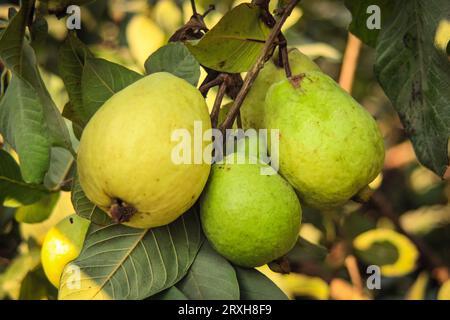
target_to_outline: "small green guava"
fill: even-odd
[[[206,236],[211,243],[215,250],[232,262],[242,267],[254,267],[263,265],[286,254],[294,245],[297,239],[301,221],[301,206],[293,188],[279,174],[267,175],[262,175],[261,170],[270,166],[256,162],[256,158],[252,158],[254,162],[252,163],[249,156],[247,164],[238,164],[233,161],[234,153],[224,159],[224,164],[217,164],[213,165],[210,178],[200,200],[200,210],[202,226]],[[233,163],[226,163],[231,159]]]
[[[376,122],[370,114],[332,79],[323,73],[312,71],[275,83],[268,91],[264,105],[264,122],[268,129],[279,129],[279,161],[280,173],[294,186],[303,202],[312,207],[321,209],[342,205],[374,179],[382,169],[384,158],[384,146],[383,139]]]
[[[240,110],[243,128],[253,128],[258,129],[265,128],[263,121],[264,119],[263,110],[265,97],[271,85],[279,81],[286,79],[285,71],[283,67],[278,67],[275,63],[278,59],[278,52],[275,52],[273,58],[265,63],[264,67],[260,72],[247,95]],[[320,71],[320,68],[311,60],[305,55],[295,48],[290,48],[288,53],[289,57],[290,67],[293,74],[299,74],[308,71]]]

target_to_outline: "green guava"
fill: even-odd
[[[149,228],[168,224],[185,212],[196,202],[206,183],[210,169],[210,163],[203,158],[203,151],[212,141],[200,138],[202,143],[195,143],[195,123],[201,125],[204,132],[212,127],[205,100],[197,89],[184,80],[164,72],[152,74],[141,79],[115,94],[96,112],[83,131],[78,152],[78,171],[80,184],[87,197],[116,220],[132,227]],[[179,162],[173,157],[183,152],[176,152],[181,140],[172,139],[177,132],[188,138],[189,158],[187,162]],[[200,155],[200,161],[196,161],[195,154]]]
[[[245,99],[240,110],[243,128],[254,128],[256,129],[265,128],[263,113],[264,103],[265,97],[271,85],[279,81],[286,79],[285,71],[283,67],[278,67],[275,63],[278,59],[278,52],[275,52],[273,58],[265,63],[264,68],[261,70],[252,86]],[[311,60],[305,55],[295,48],[290,48],[288,55],[292,74],[299,74],[308,71],[320,71],[320,68]]]
[[[294,186],[304,203],[315,208],[327,208],[342,205],[377,176],[382,168],[384,160],[384,146],[383,139],[376,122],[370,114],[332,79],[321,72],[312,71],[279,82],[271,86],[265,99],[264,122],[268,129],[279,129],[279,159],[280,173]]]
[[[261,175],[261,169],[268,169],[269,166],[261,163],[251,163],[249,158],[246,164],[237,164],[231,160],[236,155],[232,154],[225,158],[224,164],[214,164],[211,171],[211,175],[200,201],[200,210],[202,226],[206,236],[216,251],[235,264],[245,267],[254,267],[263,265],[286,254],[294,245],[297,239],[301,221],[301,206],[293,188],[279,174],[269,175]]]

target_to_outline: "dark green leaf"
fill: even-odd
[[[112,221],[107,214],[90,201],[86,196],[80,185],[77,174],[75,175],[74,180],[72,184],[72,189],[71,198],[73,206],[77,214],[82,217],[89,220],[98,225],[109,225]]]
[[[240,289],[240,295],[241,300],[288,300],[288,298],[271,280],[261,273],[255,269],[250,269],[238,267],[235,267]]]
[[[292,250],[287,254],[287,258],[291,261],[298,263],[305,262],[323,262],[325,259],[328,253],[327,249],[324,247],[310,242],[303,238],[299,238],[296,244]]]
[[[187,47],[201,64],[212,69],[219,71],[232,73],[247,72],[256,61],[267,38],[270,30],[260,19],[260,9],[256,6],[248,3],[244,3],[234,8],[230,11],[198,42],[194,42],[186,43]]]
[[[74,32],[70,32],[59,51],[58,58],[58,68],[68,93],[70,101],[64,108],[63,115],[65,117],[81,128],[85,126],[87,122],[84,115],[85,114],[83,106],[81,86],[82,75],[86,57],[92,57],[92,55],[86,46],[79,40]]]
[[[197,86],[200,75],[200,65],[183,43],[179,42],[170,43],[162,47],[150,56],[145,63],[145,69],[148,74],[165,71],[175,75],[191,83],[192,85]]]
[[[72,149],[69,133],[62,117],[44,85],[37,66],[35,53],[25,39],[25,26],[33,4],[29,1],[23,1],[21,9],[10,22],[7,28],[0,38],[0,56],[4,64],[12,71],[13,77],[3,98],[0,105],[0,131],[6,140],[17,152],[20,158],[22,175],[26,182],[35,183],[41,183],[50,165],[50,147],[56,146]]]
[[[239,300],[239,284],[238,284],[235,271],[231,264],[211,247],[209,243],[205,241],[202,246],[188,273],[176,286],[185,296],[192,300]]]
[[[411,0],[395,2],[396,6],[394,10],[396,15],[392,22],[382,28],[377,45],[377,56],[375,71],[381,85],[399,114],[406,132],[412,141],[417,157],[421,163],[439,175],[443,176],[449,164],[448,151],[448,142],[450,135],[450,63],[447,57],[435,47],[434,41],[435,31],[440,20],[448,17],[450,10],[448,0]]]
[[[39,185],[28,184],[23,181],[18,164],[14,160],[11,155],[4,150],[0,150],[0,204],[13,207],[31,204],[39,200],[49,192]]]
[[[102,226],[91,224],[80,256],[66,267],[62,276],[59,294],[59,299],[144,299],[174,285],[187,273],[202,243],[201,227],[196,209],[192,209],[172,223],[161,227],[149,229],[136,229],[117,224]],[[81,279],[75,279],[72,270],[79,270],[81,274]],[[79,286],[70,286],[72,280],[79,280]]]
[[[171,287],[149,298],[151,300],[189,300],[179,289],[174,286]]]
[[[375,28],[370,30],[367,25],[368,19],[374,16],[380,19],[380,27],[383,28],[388,21],[392,13],[394,1],[388,0],[345,0],[345,4],[352,14],[352,20],[348,30],[366,44],[372,47],[376,46],[377,41],[380,29]],[[375,5],[380,9],[378,17],[376,12],[368,11],[368,8]]]
[[[18,222],[29,223],[37,223],[46,220],[51,214],[59,198],[59,193],[54,193],[47,195],[42,198],[36,203],[18,208],[16,212],[15,217]]]
[[[26,275],[21,284],[19,296],[19,300],[36,300],[51,299],[55,299],[57,295],[57,291],[55,287],[48,281],[42,267],[38,267],[37,269],[31,271]]]

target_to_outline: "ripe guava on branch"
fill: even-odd
[[[58,288],[60,283],[60,278],[66,265],[73,260],[77,258],[81,251],[83,244],[89,225],[89,221],[74,214],[64,218],[48,231],[44,239],[41,252],[41,259],[43,268],[46,275],[49,280],[54,286]]]
[[[286,79],[285,71],[283,67],[279,67],[275,63],[278,59],[278,52],[275,52],[274,56],[270,60],[266,62],[263,69],[261,70],[251,88],[244,101],[240,110],[243,128],[253,128],[257,129],[264,128],[263,119],[263,106],[266,94],[272,84],[282,80]],[[299,74],[308,71],[320,71],[320,68],[311,60],[305,55],[295,48],[291,48],[289,51],[289,61],[292,74]]]
[[[310,71],[272,85],[267,94],[264,106],[264,122],[268,129],[280,129],[279,149],[280,172],[295,188],[303,201],[308,205],[317,208],[324,208],[342,205],[375,178],[381,170],[384,159],[384,142],[374,118],[332,79],[321,72]]]
[[[270,166],[259,163],[252,164],[248,162],[244,164],[228,163],[214,164],[211,171],[211,175],[200,201],[201,222],[206,236],[216,251],[237,265],[248,267],[260,266],[280,257],[287,253],[294,245],[297,239],[301,221],[301,206],[293,188],[279,175],[261,175],[261,169]],[[237,155],[231,154],[224,159],[235,159]]]
[[[81,138],[78,154],[78,170],[81,187],[92,202],[108,213],[117,221],[132,227],[147,228],[165,225],[173,221],[194,204],[204,187],[210,171],[210,164],[204,161],[194,163],[194,153],[202,150],[211,142],[203,139],[199,146],[194,147],[194,122],[198,121],[202,126],[203,131],[212,128],[205,100],[197,89],[187,82],[168,73],[162,72],[147,76],[112,96],[95,114],[86,127]],[[189,145],[191,152],[190,163],[178,164],[172,157],[173,150],[181,143],[171,138],[175,131],[187,135],[191,139]]]

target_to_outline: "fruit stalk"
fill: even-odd
[[[283,9],[281,17],[276,23],[271,32],[263,48],[262,52],[251,69],[247,74],[241,89],[234,102],[226,118],[219,128],[223,131],[232,126],[236,117],[238,114],[243,102],[256,78],[270,55],[273,51],[275,42],[279,37],[280,32],[283,25],[293,10],[300,0],[293,0]]]

